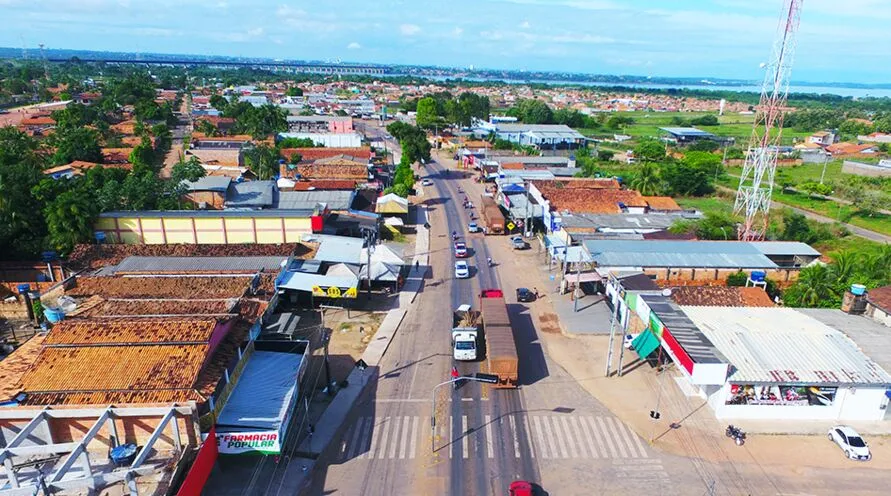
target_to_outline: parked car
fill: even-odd
[[[466,244],[463,242],[456,242],[454,245],[455,256],[458,258],[466,258],[468,255]]]
[[[526,481],[515,481],[510,484],[509,489],[509,496],[533,496],[533,488],[532,484]]]
[[[535,301],[536,297],[535,293],[527,288],[521,288],[516,289],[517,301],[520,302],[531,302]]]
[[[481,231],[481,230],[478,224],[474,222],[472,222],[468,224],[468,232],[473,233],[477,233]]]
[[[518,250],[522,250],[530,248],[530,246],[521,236],[516,236],[511,238],[510,242],[513,249]]]
[[[421,183],[422,183],[423,186],[429,186],[433,185],[433,181],[429,179],[423,179]]]
[[[828,438],[837,444],[845,453],[846,457],[852,460],[867,461],[871,459],[871,454],[867,444],[855,429],[849,426],[843,425],[838,425],[831,427],[828,433]]]
[[[468,263],[464,261],[457,261],[455,264],[455,277],[459,279],[469,278],[470,274]]]

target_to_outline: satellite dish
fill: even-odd
[[[669,288],[664,288],[661,293],[663,297],[670,297],[672,293],[672,290]]]

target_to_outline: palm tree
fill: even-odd
[[[645,163],[641,165],[636,174],[630,182],[630,186],[645,196],[652,196],[660,193],[662,184],[657,167],[651,163]]]
[[[858,254],[849,250],[842,250],[842,251],[831,253],[830,257],[834,262],[831,267],[835,277],[840,285],[845,286],[851,278],[855,277],[859,263],[859,258]]]
[[[278,161],[278,152],[273,148],[266,145],[258,145],[246,150],[244,157],[246,163],[253,173],[257,175],[258,179],[263,180],[269,179],[279,172]]]
[[[836,306],[838,297],[835,291],[835,276],[829,266],[824,264],[819,264],[803,269],[800,273],[797,283],[786,292],[785,299],[789,306],[815,307],[831,307]]]

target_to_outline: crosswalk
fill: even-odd
[[[519,458],[524,455],[540,459],[586,459],[641,460],[649,458],[649,453],[640,438],[614,416],[562,415],[506,415],[496,418],[489,415],[483,416],[481,424],[477,425],[465,414],[456,423],[453,418],[438,419],[436,437],[443,456],[478,457],[495,458],[496,452]],[[360,459],[414,459],[431,452],[431,418],[427,416],[409,416],[375,417],[365,416],[358,418],[348,429],[341,441],[340,456],[341,460]]]

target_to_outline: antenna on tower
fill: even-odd
[[[800,14],[803,0],[786,0],[771,60],[766,67],[759,104],[756,108],[753,130],[746,155],[734,206],[734,213],[744,213],[745,220],[738,233],[738,239],[744,241],[763,240],[767,229],[769,212],[785,112],[789,110],[786,106],[795,47],[796,36],[800,22]]]
[[[45,46],[42,42],[38,45],[40,49],[41,58],[44,70],[44,75],[47,80],[49,80],[49,75],[47,59],[45,53],[45,49],[44,51]]]
[[[20,35],[21,44],[22,48],[22,59],[27,61],[28,57],[27,50],[25,42],[23,35]]]

